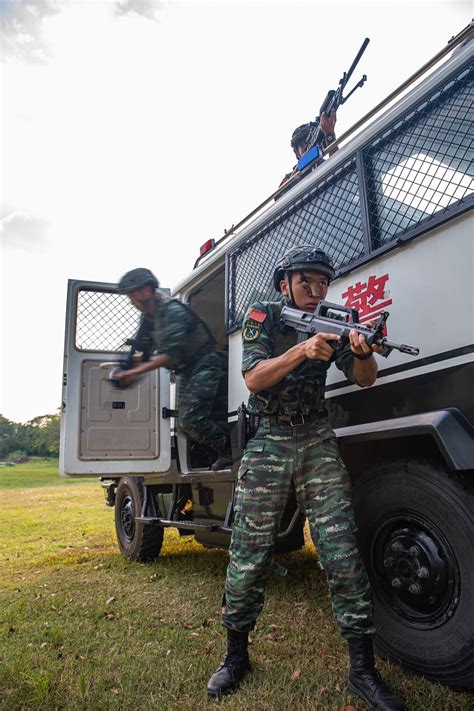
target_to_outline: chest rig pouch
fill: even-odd
[[[284,379],[268,392],[269,403],[266,408],[269,413],[273,412],[286,416],[300,415],[307,416],[322,411],[324,407],[324,395],[326,375],[329,364],[318,361],[306,360],[287,375]],[[274,320],[272,331],[273,343],[273,350],[272,357],[276,357],[286,352],[297,343],[297,333],[291,328],[281,325],[278,318]]]

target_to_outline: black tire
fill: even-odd
[[[473,607],[474,585],[474,516],[473,475],[458,476],[447,473],[438,465],[410,461],[384,463],[362,474],[354,485],[354,506],[357,523],[360,552],[365,562],[373,590],[377,631],[376,646],[380,655],[456,690],[474,688],[474,620]]]
[[[115,525],[118,544],[121,552],[124,557],[137,561],[150,561],[156,559],[159,555],[162,547],[164,531],[162,527],[143,523],[136,521],[135,517],[140,515],[143,498],[143,488],[141,483],[133,478],[125,477],[120,479],[116,492],[115,503]]]

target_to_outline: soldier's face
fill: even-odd
[[[295,155],[297,159],[298,159],[303,156],[306,151],[306,143],[303,142],[295,147],[294,150]]]
[[[139,289],[134,290],[128,294],[130,300],[133,305],[139,310],[146,313],[150,312],[150,308],[153,303],[154,306],[154,291],[151,286],[146,286]]]
[[[302,310],[308,312],[314,312],[318,303],[326,298],[329,282],[328,277],[320,272],[312,270],[306,270],[299,272],[293,272],[291,282],[291,289],[294,301],[297,307]],[[287,276],[281,283],[282,293],[291,298],[289,278]]]

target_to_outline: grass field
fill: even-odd
[[[3,573],[0,585],[0,705],[2,709],[165,710],[202,708],[247,711],[361,711],[366,707],[345,690],[347,661],[345,646],[332,622],[324,574],[314,565],[314,550],[309,545],[304,551],[280,558],[290,571],[285,578],[274,576],[270,579],[266,606],[252,638],[251,651],[254,670],[238,694],[218,702],[206,700],[205,683],[219,662],[225,642],[219,616],[227,556],[225,551],[208,550],[168,529],[159,561],[146,565],[126,562],[119,554],[114,540],[113,511],[105,506],[98,482],[60,480],[56,462],[34,462],[0,470],[0,562]],[[389,682],[404,694],[411,711],[458,711],[473,709],[472,697],[456,693],[379,660],[380,669]]]

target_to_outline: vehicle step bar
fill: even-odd
[[[217,531],[221,530],[224,531],[228,530],[220,524],[201,523],[192,521],[180,521],[169,519],[164,519],[159,517],[137,516],[135,520],[144,524],[152,524],[167,527],[174,527],[182,529],[189,529],[193,530],[196,529],[210,531]]]

